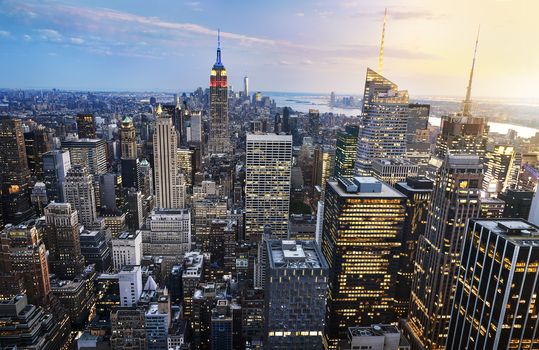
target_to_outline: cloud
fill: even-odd
[[[305,13],[301,12],[297,13],[296,12],[296,16],[300,17],[304,17],[305,15]]]
[[[194,11],[202,11],[201,3],[198,1],[188,1],[184,3],[184,4],[189,7]]]
[[[32,39],[32,37],[30,35],[26,34],[23,36],[23,40],[26,41],[31,41]]]
[[[292,65],[292,62],[290,62],[286,60],[281,60],[277,63],[280,65]]]
[[[6,38],[11,36],[11,33],[9,31],[1,30],[0,31],[0,38]]]
[[[63,36],[57,31],[52,29],[38,29],[37,31],[39,34],[40,38],[46,41],[56,42],[60,42],[63,40]]]
[[[84,43],[85,41],[84,39],[77,37],[72,37],[71,39],[70,37],[70,42],[74,44],[78,44],[79,45]]]

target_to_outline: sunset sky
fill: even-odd
[[[251,90],[278,91],[361,94],[367,66],[377,69],[378,56],[384,8],[388,8],[383,74],[414,96],[423,95],[464,96],[478,24],[481,30],[473,92],[474,97],[519,97],[539,100],[539,26],[536,18],[539,11],[539,2],[534,0],[453,0],[371,1],[361,0],[327,1],[308,0],[302,1],[148,1],[144,0],[32,1],[0,1],[0,88],[53,88],[109,90],[140,90],[187,91],[208,85],[209,71],[215,59],[217,27],[222,29],[223,62],[228,70],[230,84],[239,90],[244,74],[249,76]]]

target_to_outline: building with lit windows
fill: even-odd
[[[334,176],[339,177],[351,178],[354,174],[354,167],[357,150],[357,144],[359,127],[354,125],[347,125],[344,131],[337,132],[336,141]]]
[[[230,138],[228,132],[228,95],[227,72],[221,60],[220,36],[219,35],[216,61],[211,70],[210,77],[210,109],[209,113],[210,119],[210,131],[208,141],[208,151],[210,154],[217,153],[229,153],[231,150]]]
[[[71,204],[78,214],[78,222],[86,227],[92,227],[95,223],[97,219],[96,202],[93,178],[85,166],[75,165],[67,172],[64,189],[66,202]]]
[[[107,141],[100,139],[81,138],[77,139],[67,140],[62,142],[62,149],[69,151],[70,159],[72,166],[78,165],[87,167],[90,174],[95,175],[101,175],[107,172]]]
[[[445,158],[442,167],[437,171],[435,184],[429,211],[425,233],[419,237],[415,261],[410,303],[408,318],[404,329],[414,348],[443,349],[446,341],[448,324],[454,295],[454,287],[456,282],[462,243],[462,239],[468,219],[478,218],[480,214],[480,192],[482,188],[483,168],[479,156],[463,155],[450,155]]]
[[[120,138],[121,172],[123,183],[122,182],[123,187],[130,188],[138,186],[137,176],[138,164],[137,154],[136,131],[131,118],[126,117],[121,121],[120,134]]]
[[[64,202],[64,184],[67,173],[71,167],[70,156],[68,151],[58,150],[54,150],[48,152],[43,155],[43,177],[47,192],[47,196],[50,201],[60,202]]]
[[[266,225],[271,227],[272,236],[276,238],[287,238],[288,232],[292,155],[292,135],[262,134],[247,134],[246,163],[245,208],[245,229],[246,239],[255,242],[259,240],[263,233]]]
[[[538,307],[536,301],[539,288],[537,281],[539,277],[539,228],[521,219],[474,219],[469,222],[463,238],[462,250],[456,283],[456,289],[449,327],[446,349],[535,349],[539,340],[539,330],[537,326]]]
[[[97,138],[96,129],[95,117],[91,114],[77,114],[76,118],[77,130],[78,137],[81,139],[84,138]]]
[[[326,189],[322,244],[322,251],[329,267],[328,297],[325,322],[324,340],[326,349],[336,349],[338,343],[347,337],[348,327],[366,324],[395,322],[396,318],[392,315],[402,242],[403,226],[406,215],[406,196],[386,184],[371,177],[356,177],[349,179],[328,180]]]
[[[267,240],[266,244],[267,256],[268,261],[267,265],[265,293],[265,310],[266,332],[265,349],[323,349],[322,336],[327,294],[327,284],[328,266],[317,244],[313,241],[273,240]]]
[[[326,182],[328,178],[332,175],[334,171],[335,161],[335,148],[331,146],[323,145],[317,145],[315,148],[314,153],[312,181],[313,186],[319,186],[323,190]]]
[[[419,175],[419,165],[403,158],[393,159],[376,159],[372,161],[372,176],[383,182],[393,186],[397,183],[405,181],[407,177],[414,177]]]
[[[357,155],[355,165],[356,173],[365,176],[371,175],[372,160],[378,158],[384,159],[401,158],[406,154],[406,141],[409,107],[409,99],[408,92],[404,90],[399,90],[397,85],[374,71],[368,67],[366,78],[362,111],[362,121],[357,146]]]
[[[496,145],[492,151],[487,152],[485,162],[485,175],[483,183],[483,190],[492,196],[496,196],[501,192],[509,185],[511,178],[511,172],[515,155],[514,146]]]
[[[441,131],[436,140],[435,155],[442,160],[448,154],[467,154],[478,155],[482,161],[485,158],[486,148],[488,140],[488,127],[485,118],[468,115],[456,114],[442,117],[441,127]]]

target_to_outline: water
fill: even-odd
[[[329,95],[325,95],[304,93],[294,93],[268,92],[263,94],[268,96],[274,100],[277,106],[282,107],[287,106],[296,111],[307,112],[311,109],[318,109],[322,113],[328,113],[343,114],[347,116],[356,116],[361,114],[361,108],[342,108],[329,106]],[[511,129],[516,131],[520,137],[529,138],[535,135],[539,130],[535,128],[506,123],[489,122],[490,131],[502,134],[506,134]],[[441,118],[431,116],[428,121],[433,125],[440,126]]]

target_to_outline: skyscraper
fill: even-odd
[[[391,312],[393,307],[402,240],[402,231],[405,218],[406,197],[395,189],[371,177],[355,177],[351,180],[342,178],[328,181],[326,189],[322,244],[322,250],[329,267],[329,294],[326,311],[324,338],[326,349],[336,349],[338,343],[346,338],[348,327],[366,324],[393,322],[395,319]]]
[[[347,125],[344,131],[338,132],[336,139],[335,164],[334,173],[335,177],[353,178],[354,173],[354,167],[357,150],[357,144],[359,127],[354,125]]]
[[[265,292],[265,349],[322,349],[322,341],[323,321],[326,306],[328,266],[317,244],[313,241],[273,240],[268,240],[266,244],[268,262]]]
[[[530,207],[529,221],[534,224],[539,226],[539,186],[538,184],[536,191],[536,192],[533,198],[531,208]]]
[[[323,191],[325,187],[325,183],[329,177],[333,174],[334,170],[335,162],[335,148],[327,145],[317,145],[315,148],[314,153],[312,181],[313,186],[319,186]]]
[[[132,119],[126,116],[122,121],[120,131],[121,160],[122,182],[123,187],[130,188],[138,188],[137,178],[138,162],[137,156],[136,133]]]
[[[539,228],[521,219],[474,219],[469,221],[463,240],[455,295],[449,327],[446,349],[512,349],[535,348],[539,335],[537,324],[538,307],[536,301],[539,287],[537,283],[539,262]]]
[[[259,241],[266,225],[271,227],[272,236],[278,238],[286,238],[288,234],[288,224],[290,193],[290,181],[292,161],[292,136],[288,135],[262,134],[247,134],[246,139],[247,144],[246,151],[245,222],[246,239],[255,242]]]
[[[75,165],[68,171],[65,182],[65,200],[72,205],[73,209],[78,213],[78,222],[88,228],[93,226],[97,220],[96,201],[92,177],[85,166]]]
[[[513,165],[514,156],[515,154],[513,146],[500,145],[496,145],[492,151],[487,152],[486,156],[485,173],[483,184],[483,190],[494,196],[496,196],[506,188],[510,182],[511,172]]]
[[[414,103],[409,105],[409,114],[407,128],[407,142],[409,143],[415,141],[416,132],[419,130],[426,130],[428,127],[428,123],[430,111],[430,105],[426,104],[418,104]]]
[[[67,140],[62,142],[62,149],[68,150],[70,155],[72,165],[79,165],[87,167],[90,174],[95,175],[101,175],[107,172],[107,144],[105,140],[99,139],[76,139],[72,140]]]
[[[84,265],[84,259],[81,253],[79,232],[80,228],[76,210],[72,208],[71,203],[51,203],[45,208],[47,246],[49,250],[49,260],[52,272],[62,279],[72,279],[82,272]]]
[[[406,152],[406,137],[408,121],[409,105],[408,91],[399,90],[397,85],[374,71],[368,68],[366,78],[362,111],[362,127],[359,132],[356,162],[355,161],[356,172],[361,175],[371,175],[371,160],[378,158],[402,158]]]
[[[38,180],[43,180],[43,159],[42,161],[43,154],[51,150],[52,146],[52,140],[48,131],[46,128],[40,125],[30,132],[24,133],[26,152],[28,162],[28,166],[32,176]]]
[[[54,150],[48,152],[43,155],[43,176],[48,198],[51,201],[60,202],[64,202],[64,184],[67,173],[71,167],[71,163],[69,153],[70,151]]]
[[[171,117],[163,113],[159,105],[157,109],[157,117],[155,123],[155,129],[153,138],[155,175],[155,196],[156,194],[155,204],[157,208],[168,209],[180,208],[180,199],[177,159],[177,134],[173,125]]]
[[[420,348],[437,349],[442,349],[445,345],[448,324],[454,293],[461,250],[462,239],[467,221],[480,215],[480,206],[479,199],[482,186],[483,166],[478,156],[462,155],[450,155],[445,158],[444,163],[437,173],[425,233],[419,237],[414,269],[414,277],[412,285],[410,307],[405,329],[411,339],[413,345]]]
[[[95,117],[91,114],[77,114],[76,119],[78,135],[80,139],[84,138],[93,139],[97,138],[96,131]]]
[[[245,97],[249,97],[249,90],[248,77],[246,76],[244,76],[244,95]]]
[[[30,173],[28,167],[24,138],[20,119],[13,119],[5,116],[0,118],[0,187],[3,224],[18,224],[31,216],[32,210],[29,189]]]
[[[481,117],[475,117],[470,115],[466,116],[458,114],[456,115],[442,116],[441,131],[437,138],[435,150],[435,155],[442,160],[448,154],[473,154],[477,155],[484,160],[488,138],[488,127],[485,118]]]
[[[220,34],[219,36],[216,61],[212,68],[210,78],[210,131],[208,143],[208,153],[229,153],[231,149],[230,141],[228,131],[228,95],[227,72],[221,61]]]

